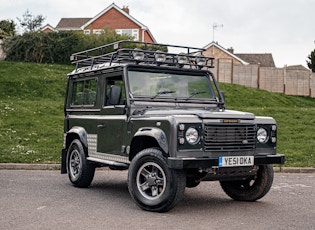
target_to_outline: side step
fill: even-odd
[[[96,162],[99,163],[104,164],[110,167],[111,169],[124,170],[129,168],[129,164],[113,161],[107,160],[91,157],[87,157],[87,160],[92,162]]]

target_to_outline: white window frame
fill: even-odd
[[[89,30],[84,30],[84,34],[86,35],[88,35],[92,32]]]
[[[100,29],[93,29],[93,34],[102,34],[104,30]]]
[[[139,29],[115,29],[117,30],[115,30],[117,34],[121,35],[126,34],[126,35],[130,35],[134,38],[135,41],[138,41],[139,39]],[[127,30],[129,31],[127,32],[131,31],[131,34],[129,33],[126,33]]]

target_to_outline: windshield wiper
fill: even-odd
[[[151,98],[151,99],[155,99],[157,97],[161,95],[174,93],[177,91],[166,90],[164,91],[158,92],[156,95]]]
[[[187,99],[186,97],[186,100],[191,98],[195,96],[196,95],[206,93],[205,91],[196,91],[192,93],[191,94]]]

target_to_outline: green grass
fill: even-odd
[[[0,155],[0,163],[59,163],[61,150],[63,141],[63,105],[66,82],[66,73],[71,72],[72,66],[54,65],[49,65],[29,63],[22,63],[8,62],[0,61],[0,144],[1,148]]]
[[[72,70],[73,66],[26,63],[0,61],[0,163],[59,163],[63,140],[63,106],[66,83],[66,74]],[[221,89],[225,91],[227,108],[250,112],[257,115],[274,117],[277,121],[279,129],[278,136],[278,152],[286,154],[286,166],[315,167],[315,142],[314,138],[315,128],[315,98],[290,96],[236,85],[220,83]]]

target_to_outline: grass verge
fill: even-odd
[[[0,163],[60,163],[60,154],[63,142],[63,105],[66,82],[66,74],[72,70],[73,66],[25,63],[0,61]],[[315,128],[315,98],[290,96],[231,84],[220,83],[220,88],[225,91],[228,110],[232,109],[250,112],[262,116],[271,116],[276,119],[279,127],[278,138],[278,152],[286,155],[286,166],[295,167],[315,167],[315,142],[314,138]]]

